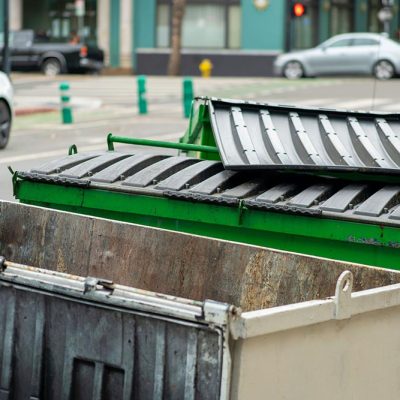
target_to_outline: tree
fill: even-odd
[[[180,71],[181,59],[181,41],[182,23],[186,5],[186,0],[173,0],[172,17],[172,24],[171,47],[171,53],[169,61],[168,70],[168,75],[173,76],[179,75]]]

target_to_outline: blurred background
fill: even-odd
[[[271,103],[310,107],[369,110],[394,113],[400,111],[399,86],[400,60],[399,29],[400,25],[400,0],[59,0],[0,0],[0,24],[1,66],[12,87],[12,94],[7,88],[6,80],[0,80],[0,134],[7,139],[0,153],[0,198],[13,200],[9,165],[14,170],[26,170],[67,153],[70,145],[76,144],[80,152],[106,148],[106,135],[110,132],[120,135],[176,141],[181,137],[188,125],[187,103],[195,96],[248,99]],[[324,64],[333,68],[317,69]]]
[[[386,29],[390,37],[397,40],[399,36],[400,9],[398,0],[305,0],[301,1],[283,0],[187,0],[182,23],[182,74],[199,74],[198,66],[203,58],[212,58],[213,74],[223,76],[270,76],[273,72],[273,62],[276,55],[281,52],[312,47],[337,34],[351,32],[382,32]],[[9,0],[10,30],[33,29],[37,34],[45,35],[53,41],[69,41],[73,32],[78,32],[89,44],[96,44],[105,51],[105,67],[131,73],[158,75],[167,74],[167,65],[173,31],[173,0]],[[390,12],[388,27],[385,26],[384,15],[378,16],[387,7]],[[5,18],[0,12],[0,25]],[[304,6],[302,12],[298,5]]]

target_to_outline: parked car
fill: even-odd
[[[21,31],[10,32],[10,41],[11,64],[12,70],[40,70],[46,75],[56,75],[62,73],[73,72],[100,71],[103,67],[104,55],[103,51],[96,46],[91,46],[79,43],[74,44],[53,42],[46,38],[35,36],[34,30],[25,30]]]
[[[10,133],[13,114],[13,89],[11,83],[6,74],[0,71],[0,149],[5,148],[9,140]]]
[[[368,33],[350,33],[335,36],[324,42],[315,48],[283,54],[278,56],[274,65],[276,74],[280,76],[284,76],[289,79],[297,79],[303,77],[310,77],[324,75],[342,75],[346,74],[353,75],[372,75],[379,79],[389,79],[400,73],[400,45],[396,42],[380,34]]]

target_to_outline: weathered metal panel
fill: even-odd
[[[334,292],[337,277],[345,269],[351,270],[356,278],[354,286],[356,291],[400,282],[400,274],[395,271],[390,271],[358,265],[218,240],[73,214],[13,203],[2,202],[0,206],[0,253],[11,261],[83,276],[95,276],[133,287],[201,301],[210,299],[240,306],[246,311],[303,301],[325,298]]]
[[[399,174],[400,159],[399,140],[395,133],[400,127],[400,115],[384,113],[345,111],[287,106],[236,100],[211,99],[205,99],[210,110],[212,128],[225,169],[279,169],[326,170],[371,172]]]
[[[185,320],[184,314],[179,318],[171,319],[166,308],[159,307],[156,313],[144,312],[140,302],[152,303],[154,295],[142,292],[140,300],[133,300],[122,286],[109,291],[100,287],[85,294],[84,281],[76,276],[57,274],[16,266],[9,262],[7,268],[0,275],[0,331],[2,339],[0,343],[0,393],[2,399],[58,399],[62,400],[89,399],[185,399],[189,400],[220,399],[220,393],[223,347],[222,326],[210,325],[202,317],[201,305],[196,305],[198,317]],[[171,300],[179,314],[181,300]]]

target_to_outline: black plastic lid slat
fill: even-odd
[[[386,186],[381,189],[375,193],[365,201],[354,211],[354,214],[368,216],[378,217],[387,209],[389,209],[395,205],[399,200],[400,186]]]
[[[137,154],[130,157],[124,159],[108,167],[100,172],[96,173],[91,179],[91,181],[96,182],[112,183],[122,178],[126,178],[144,168],[152,164],[168,157],[164,155],[144,154]]]
[[[230,107],[219,108],[214,110],[212,103],[209,103],[210,114],[212,127],[217,146],[224,165],[248,165],[248,161],[245,159],[243,149],[241,148],[241,144],[236,142],[237,138],[234,133],[232,126]],[[218,132],[218,134],[214,133]]]
[[[31,170],[30,172],[42,174],[46,175],[55,173],[59,173],[65,170],[73,167],[84,162],[97,157],[103,153],[95,152],[97,153],[80,153],[67,156],[60,159],[53,160]]]
[[[132,154],[127,154],[115,152],[108,152],[93,159],[91,159],[72,168],[66,170],[60,174],[61,177],[65,177],[79,179],[88,176],[97,172],[101,170],[122,159],[129,157]]]
[[[390,168],[391,166],[384,157],[384,155],[379,153],[373,145],[359,122],[356,117],[349,117],[348,120],[349,132],[354,146],[359,156],[364,163],[368,166],[383,167]]]
[[[390,126],[385,119],[381,118],[376,118],[376,127],[382,143],[385,149],[391,158],[396,164],[400,166],[400,141],[399,137],[395,134]]]
[[[277,132],[273,124],[270,114],[267,110],[260,110],[260,119],[261,129],[263,129],[265,133],[264,137],[267,142],[266,150],[273,161],[277,164],[292,164],[290,158],[286,152]]]
[[[323,211],[327,211],[338,212],[342,213],[351,207],[356,202],[360,202],[362,195],[366,196],[366,190],[368,187],[367,185],[357,184],[350,184],[341,189],[323,203],[320,207]]]
[[[289,114],[290,128],[294,145],[297,153],[302,161],[306,164],[311,164],[318,165],[323,163],[319,155],[311,141],[301,121],[299,114],[295,112],[290,112]]]
[[[209,161],[201,161],[187,167],[164,180],[155,186],[156,189],[165,190],[180,190],[186,187],[186,185],[192,185],[197,184],[223,169],[222,164],[217,161]]]
[[[255,199],[256,202],[265,203],[269,203],[273,204],[283,200],[285,196],[290,196],[299,190],[299,185],[294,184],[290,183],[284,183],[275,186],[266,191],[260,195]]]
[[[388,217],[391,220],[395,220],[399,221],[400,219],[400,204],[396,209],[392,210],[394,211],[390,213]]]
[[[324,199],[330,194],[332,190],[332,186],[328,184],[321,184],[319,185],[313,185],[307,188],[298,194],[290,200],[289,200],[288,204],[298,207],[309,207],[315,204]]]
[[[322,141],[329,156],[335,165],[339,165],[356,166],[355,162],[353,158],[345,148],[343,144],[335,131],[329,119],[326,115],[322,114],[318,116],[319,126]]]
[[[189,192],[210,195],[227,188],[229,184],[233,183],[239,178],[239,172],[224,170],[198,184],[190,189]]]
[[[255,195],[260,189],[263,185],[263,181],[248,181],[250,182],[245,182],[231,189],[226,190],[221,196],[223,196],[221,197],[244,199],[243,198]]]
[[[145,187],[163,180],[181,170],[182,169],[201,161],[198,159],[190,158],[182,156],[178,156],[176,157],[171,157],[164,159],[145,168],[141,170],[127,179],[122,182],[122,185],[137,187]]]
[[[243,152],[244,155],[250,164],[255,165],[260,164],[260,161],[257,155],[255,148],[251,139],[249,135],[247,127],[244,121],[243,115],[241,109],[238,107],[231,107],[231,118],[234,132],[239,141],[240,141]]]

